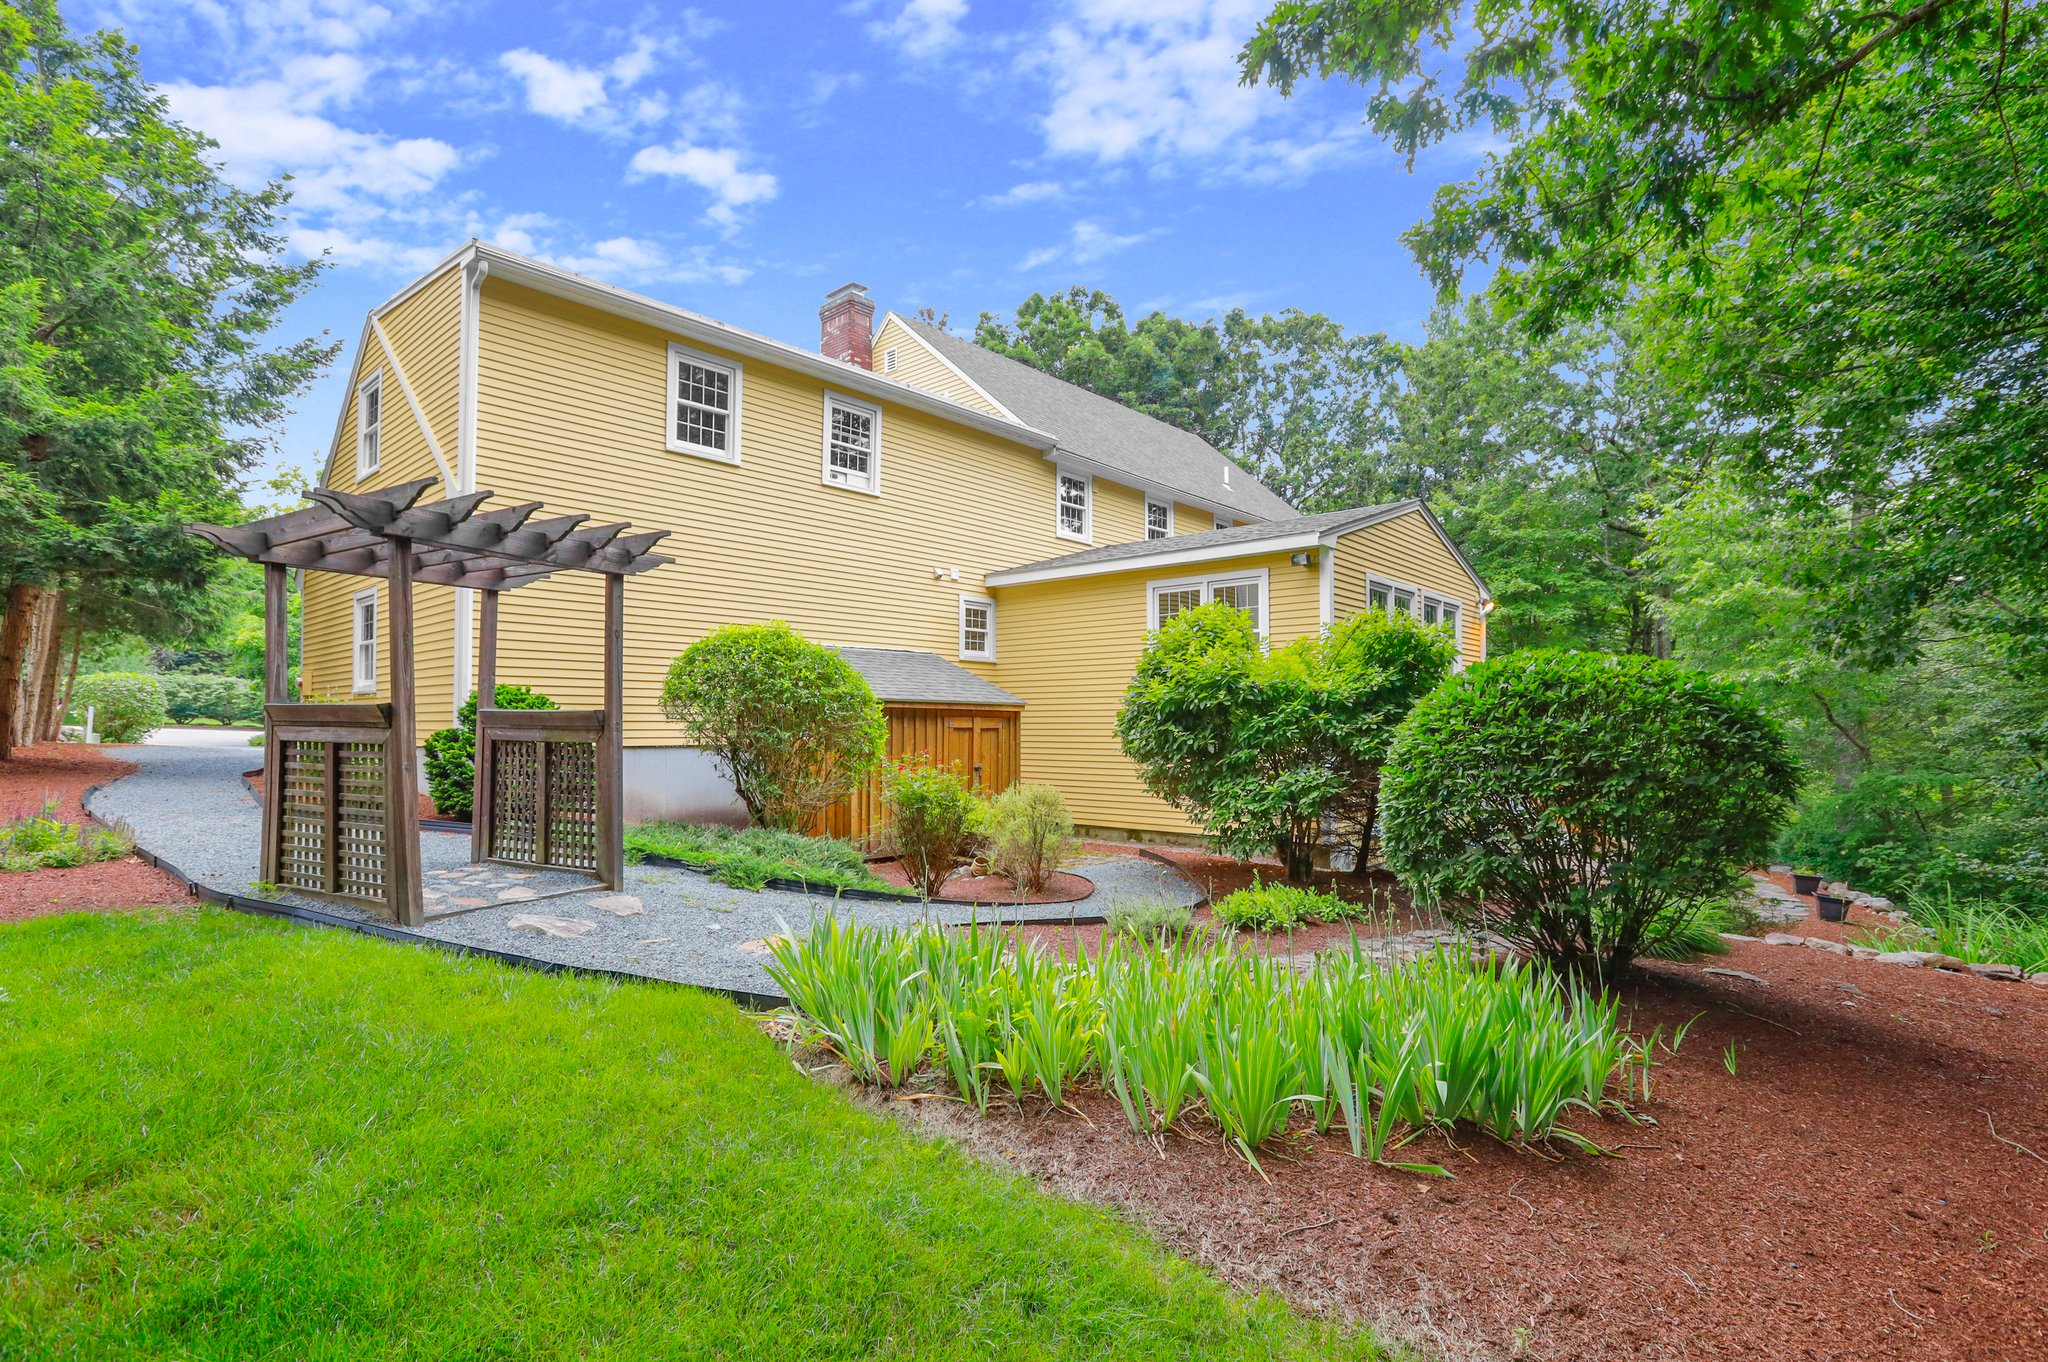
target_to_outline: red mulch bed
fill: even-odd
[[[131,856],[115,861],[82,866],[0,874],[0,924],[67,912],[130,909],[138,906],[183,904],[190,900],[183,886],[170,875]],[[0,822],[40,813],[46,798],[59,798],[58,816],[73,823],[86,820],[81,801],[84,789],[134,771],[133,764],[112,758],[96,748],[73,744],[44,744],[13,749],[13,760],[0,764]]]
[[[945,883],[938,900],[968,903],[1006,903],[1055,904],[1074,902],[1087,898],[1094,892],[1094,884],[1083,876],[1068,872],[1056,872],[1041,892],[1019,899],[1014,882],[1001,875],[968,876],[956,875]],[[893,885],[906,888],[912,887],[913,879],[898,859],[869,862],[868,868],[880,878]]]
[[[1657,1071],[1647,1128],[1584,1116],[1576,1128],[1620,1149],[1621,1159],[1520,1153],[1478,1134],[1424,1137],[1403,1155],[1454,1169],[1454,1182],[1420,1178],[1355,1162],[1341,1136],[1301,1136],[1264,1159],[1270,1183],[1208,1136],[1171,1137],[1165,1158],[1129,1133],[1114,1103],[1096,1092],[1079,1099],[1080,1117],[1035,1106],[978,1119],[955,1102],[906,1102],[908,1118],[952,1135],[1066,1193],[1132,1212],[1174,1246],[1246,1285],[1275,1289],[1307,1308],[1368,1321],[1450,1358],[1615,1359],[1960,1359],[1989,1362],[2048,1357],[2048,1164],[1991,1133],[2048,1157],[2048,987],[1857,961],[1807,949],[1736,943],[1728,956],[1691,965],[1650,964],[1624,993],[1639,1033],[1698,1017],[1679,1054]],[[1702,973],[1712,967],[1744,970],[1767,983]],[[1823,935],[1814,919],[1789,931]],[[1736,1076],[1723,1063],[1736,1046]]]

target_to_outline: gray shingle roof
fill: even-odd
[[[991,583],[999,584],[1004,573],[1111,563],[1126,560],[1139,561],[1152,556],[1243,546],[1247,552],[1256,552],[1261,541],[1339,532],[1424,506],[1421,501],[1409,500],[1233,527],[1228,529],[1102,546],[1031,563],[990,574]]]
[[[865,678],[880,700],[893,703],[937,703],[1006,706],[1023,706],[1024,700],[942,657],[928,651],[846,646],[834,649]]]
[[[1294,517],[1294,509],[1239,465],[1195,435],[936,327],[898,317],[1022,422],[1057,437],[1060,449],[1122,474],[1140,489],[1181,493],[1189,499],[1229,509],[1248,518],[1275,519]]]

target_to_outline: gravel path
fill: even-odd
[[[427,913],[468,910],[428,921],[417,934],[547,960],[748,993],[780,996],[762,966],[767,956],[761,940],[788,928],[803,932],[822,913],[837,911],[844,919],[895,926],[925,920],[964,924],[977,913],[959,906],[836,901],[791,892],[732,889],[689,870],[629,865],[623,899],[598,889],[528,900],[573,883],[573,877],[470,862],[467,834],[421,833]],[[128,823],[140,845],[215,890],[249,896],[259,872],[260,809],[238,776],[260,762],[260,752],[247,746],[169,741],[122,749],[140,770],[96,792],[88,806],[97,817]],[[1139,857],[1115,856],[1085,859],[1072,868],[1095,882],[1096,894],[1078,903],[1005,908],[1005,920],[1059,921],[1102,914],[1119,902],[1150,898],[1193,904],[1201,892],[1176,870]],[[581,936],[557,937],[509,925],[520,916],[542,915],[595,924]],[[286,893],[282,900],[365,921],[380,920],[373,913]]]

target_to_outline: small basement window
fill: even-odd
[[[1151,540],[1167,538],[1172,534],[1173,522],[1172,503],[1148,500],[1146,506],[1146,539]]]
[[[373,587],[354,593],[352,609],[352,688],[355,693],[368,693],[377,690],[377,665],[378,616],[377,589]]]
[[[825,442],[823,454],[823,479],[827,484],[879,495],[881,415],[880,409],[828,392],[825,397]]]
[[[1148,583],[1149,611],[1148,628],[1157,630],[1177,615],[1202,604],[1222,602],[1252,614],[1257,632],[1262,639],[1268,634],[1267,597],[1267,572],[1260,570],[1255,572],[1220,575],[1212,577]]]
[[[995,604],[990,598],[962,594],[959,600],[959,637],[958,654],[963,659],[994,661],[996,657]]]
[[[740,463],[741,368],[738,364],[720,360],[673,343],[669,347],[668,391],[669,419],[666,447],[671,451],[733,463]]]
[[[1092,540],[1092,479],[1084,475],[1070,473],[1062,469],[1057,472],[1057,510],[1056,533],[1061,537],[1087,542]]]
[[[356,475],[359,481],[378,471],[381,460],[381,369],[373,372],[359,387],[357,398],[357,446]]]

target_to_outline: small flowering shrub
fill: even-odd
[[[884,805],[889,821],[889,833],[901,862],[926,898],[938,896],[947,878],[968,862],[988,809],[952,768],[922,756],[885,767],[882,780]]]

